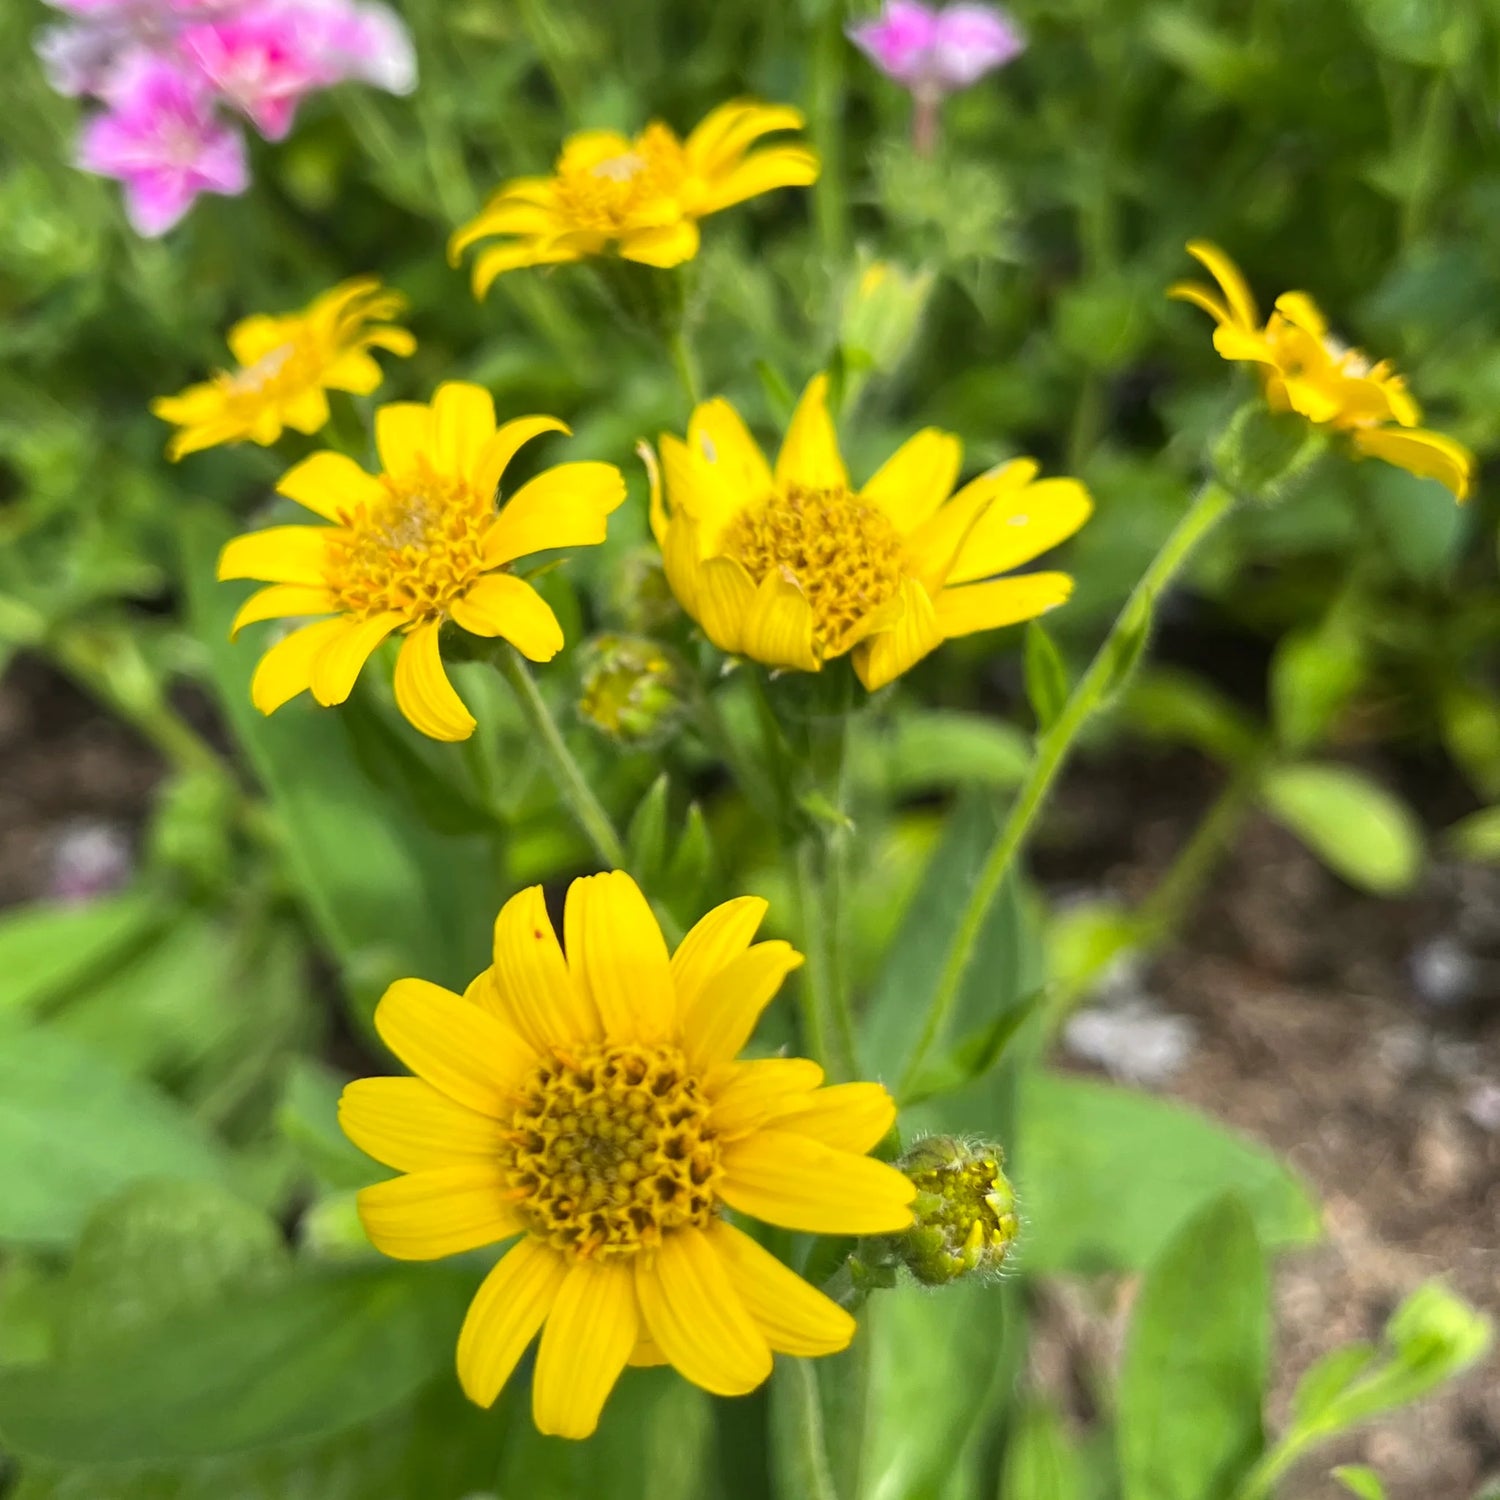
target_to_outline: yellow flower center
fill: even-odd
[[[658,1245],[664,1232],[686,1225],[705,1226],[712,1218],[720,1168],[718,1144],[709,1123],[710,1106],[681,1052],[675,1047],[607,1044],[583,1047],[539,1065],[524,1084],[513,1120],[512,1153],[506,1165],[509,1183],[532,1230],[562,1252],[583,1258],[625,1254]]]
[[[560,166],[556,181],[556,195],[564,213],[580,231],[616,236],[641,218],[643,212],[674,198],[686,177],[686,163],[680,143],[668,128],[655,123],[640,134],[630,151],[586,165],[576,162]]]
[[[329,539],[325,577],[341,611],[363,619],[387,611],[401,612],[414,624],[442,618],[453,600],[462,596],[485,569],[482,543],[496,512],[491,498],[479,496],[467,482],[445,478],[426,469],[397,487],[389,475],[381,476],[388,494],[374,504],[363,504],[342,516],[345,531]]]
[[[814,616],[813,649],[821,660],[840,653],[851,628],[898,593],[902,577],[902,540],[889,518],[878,508],[841,489],[815,490],[793,485],[756,508],[741,512],[726,529],[723,550],[740,561],[757,583],[774,571],[792,580],[808,600]]]
[[[225,377],[227,389],[237,396],[259,396],[274,386],[285,383],[285,377],[296,372],[287,368],[305,362],[305,358],[299,361],[297,357],[301,352],[295,340],[281,344],[264,355],[252,365],[236,370]]]

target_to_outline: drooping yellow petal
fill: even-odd
[[[419,476],[422,461],[432,462],[434,442],[432,411],[427,404],[415,402],[396,402],[378,407],[375,416],[376,445],[382,467],[386,473],[398,479]]]
[[[675,1033],[677,1016],[667,948],[654,914],[634,880],[622,871],[615,871],[575,880],[567,893],[564,917],[567,962],[573,980],[599,1017],[605,1036],[622,1041],[660,1042]]]
[[[656,1345],[681,1375],[715,1395],[731,1396],[744,1394],[760,1385],[771,1374],[772,1360],[770,1346],[740,1299],[723,1260],[704,1233],[690,1225],[668,1232],[655,1254],[636,1256],[636,1288],[642,1321]]]
[[[902,580],[900,594],[903,610],[898,623],[891,628],[873,635],[854,648],[853,661],[858,676],[868,691],[874,692],[898,677],[939,646],[944,638],[932,600],[924,586],[913,578],[907,577]]]
[[[309,585],[273,584],[252,594],[236,614],[230,629],[230,638],[234,639],[245,625],[273,619],[328,614],[337,608],[336,598],[329,589]]]
[[[732,899],[712,909],[690,929],[672,956],[670,969],[681,1014],[686,1015],[696,1003],[709,980],[747,950],[770,907],[761,897],[746,896]]]
[[[1371,428],[1356,431],[1351,435],[1355,451],[1363,456],[1379,458],[1420,477],[1434,479],[1446,486],[1460,503],[1465,501],[1471,493],[1476,463],[1473,453],[1462,444],[1442,434],[1422,429]]]
[[[554,1046],[570,1047],[582,1042],[599,1040],[601,1033],[598,1017],[584,992],[572,980],[547,909],[542,886],[533,886],[514,895],[501,909],[494,928],[494,965],[490,990],[502,1016],[540,1054],[549,1056]]]
[[[1277,354],[1261,331],[1254,329],[1244,329],[1232,323],[1224,323],[1215,329],[1213,336],[1214,347],[1221,357],[1230,361],[1256,363],[1275,367],[1278,363]]]
[[[397,657],[394,680],[397,704],[404,716],[422,733],[441,741],[467,740],[477,725],[448,679],[441,661],[438,642],[439,623],[421,625],[407,636]]]
[[[330,521],[339,522],[361,505],[379,504],[387,493],[381,482],[344,454],[324,451],[310,455],[287,472],[276,485],[277,492]]]
[[[384,373],[377,360],[364,349],[352,349],[337,357],[325,370],[323,380],[326,388],[356,395],[367,395],[372,393],[382,384]],[[411,353],[414,348],[414,340],[410,340],[411,347],[404,352]]]
[[[810,1105],[823,1078],[823,1070],[813,1061],[796,1058],[768,1058],[739,1063],[726,1070],[728,1076],[714,1098],[712,1118],[713,1128],[722,1140],[736,1139],[762,1127],[770,1119],[798,1111],[799,1106]]]
[[[313,663],[326,643],[346,629],[346,622],[342,615],[301,627],[279,641],[268,650],[257,665],[251,684],[252,703],[263,714],[269,715],[310,686]]]
[[[833,424],[827,409],[827,375],[819,374],[809,382],[798,403],[777,458],[774,472],[777,483],[784,486],[796,484],[808,489],[839,489],[848,487],[848,477],[839,449]]]
[[[511,1093],[537,1061],[536,1055],[520,1036],[491,1014],[452,992],[421,979],[403,979],[390,985],[376,1008],[374,1022],[377,1033],[394,1054],[417,1075],[460,1105],[498,1120],[509,1120],[515,1108]]]
[[[733,1060],[750,1037],[762,1013],[789,974],[803,963],[803,956],[782,940],[774,940],[752,946],[705,981],[696,1002],[682,1017],[683,1046],[693,1064],[703,1072]]]
[[[396,612],[385,612],[363,621],[344,620],[344,630],[330,635],[312,661],[309,684],[315,700],[324,707],[339,705],[346,701],[363,666],[373,652],[403,621],[404,616]]]
[[[1188,243],[1187,251],[1205,267],[1219,284],[1234,321],[1246,328],[1255,326],[1259,321],[1258,309],[1248,285],[1235,263],[1217,246],[1205,240],[1195,240]]]
[[[220,552],[217,574],[218,580],[253,579],[265,582],[324,586],[326,582],[327,541],[335,532],[329,528],[299,525],[283,525],[245,534],[231,539]]]
[[[501,478],[520,447],[539,435],[550,432],[569,434],[570,429],[558,419],[544,415],[535,415],[512,420],[504,424],[484,446],[476,461],[472,478],[476,490],[481,496],[492,497],[498,488]]]
[[[874,1147],[887,1135],[896,1119],[896,1105],[888,1091],[880,1083],[854,1082],[818,1089],[802,1107],[775,1117],[775,1129],[809,1136],[827,1146],[861,1155]]]
[[[616,1258],[599,1262],[579,1261],[570,1268],[553,1304],[543,1332],[533,1383],[533,1416],[542,1434],[581,1439],[593,1434],[602,1408],[636,1342],[640,1325],[633,1269],[628,1260]]]
[[[459,1336],[456,1361],[459,1380],[468,1399],[485,1408],[492,1406],[525,1350],[550,1314],[569,1269],[563,1257],[543,1242],[528,1235],[508,1251],[486,1277],[470,1305]]]
[[[697,223],[690,219],[683,219],[673,224],[633,230],[622,237],[619,247],[620,258],[664,269],[675,267],[692,259],[698,254],[700,239]]]
[[[1035,482],[1018,491],[1010,490],[998,496],[977,519],[958,552],[944,582],[953,584],[991,577],[1023,565],[1079,531],[1092,513],[1094,505],[1085,487],[1074,479],[1054,478]]]
[[[623,474],[612,464],[589,461],[562,464],[547,470],[523,485],[505,505],[485,538],[486,565],[497,566],[536,552],[558,548],[595,545],[606,540],[608,517],[627,496]]]
[[[1065,573],[1046,572],[1000,579],[943,590],[936,602],[935,617],[943,638],[952,638],[1017,623],[1034,618],[1066,602],[1072,591],[1074,581]]]
[[[728,1206],[769,1223],[817,1234],[871,1234],[896,1231],[909,1225],[915,1188],[899,1171],[883,1162],[826,1146],[806,1136],[767,1128],[724,1147],[722,1157],[725,1175],[719,1190]]]
[[[232,326],[226,336],[226,343],[237,364],[243,368],[250,368],[283,345],[287,336],[289,322],[295,321],[284,317],[258,313],[249,315]]]
[[[359,1217],[372,1244],[384,1254],[400,1260],[432,1260],[490,1245],[519,1232],[525,1226],[514,1207],[514,1195],[498,1162],[468,1162],[410,1173],[359,1191],[356,1201]]]
[[[1327,337],[1329,330],[1327,321],[1315,302],[1308,294],[1298,291],[1282,293],[1276,300],[1275,308],[1284,318],[1320,342]]]
[[[433,457],[437,473],[453,479],[466,479],[472,473],[482,450],[497,433],[493,399],[487,390],[469,382],[449,381],[439,386],[431,403]]]
[[[502,637],[509,641],[527,658],[536,662],[550,661],[562,648],[565,642],[562,629],[552,609],[531,584],[511,574],[492,573],[484,575],[450,605],[450,612],[455,623],[470,633],[482,637]]]
[[[331,411],[322,386],[315,386],[297,392],[283,400],[275,410],[274,417],[291,429],[305,435],[310,435],[321,430],[330,421]]]
[[[815,672],[821,664],[813,646],[815,618],[807,597],[798,586],[780,573],[771,572],[758,583],[749,611],[743,620],[740,650],[744,654],[766,665]]]
[[[471,1161],[495,1162],[505,1143],[507,1125],[456,1102],[419,1077],[374,1077],[355,1080],[344,1087],[338,1106],[339,1125],[354,1144],[378,1162],[402,1172],[414,1172]]]
[[[840,1352],[852,1341],[857,1325],[854,1318],[830,1298],[798,1276],[745,1233],[719,1218],[704,1233],[723,1261],[738,1294],[772,1350],[802,1357],[816,1357]]]
[[[919,432],[902,444],[861,490],[862,499],[879,507],[904,537],[931,518],[952,492],[962,463],[962,444],[955,435],[930,427]]]
[[[486,250],[475,259],[472,274],[472,285],[475,298],[482,299],[498,276],[513,270],[536,265],[567,263],[582,258],[587,251],[579,247],[561,245],[554,239],[535,238],[512,244],[500,245]],[[603,239],[601,235],[599,248],[603,249]]]
[[[735,167],[709,183],[695,201],[695,211],[701,214],[710,214],[757,196],[786,187],[810,186],[817,181],[820,173],[820,162],[816,152],[804,145],[791,144],[771,147],[751,154]]]
[[[733,100],[717,107],[692,130],[684,144],[687,155],[701,174],[712,176],[731,168],[744,151],[756,140],[770,132],[801,129],[805,121],[801,111],[789,105],[766,105],[753,100]]]
[[[1226,304],[1206,287],[1196,283],[1178,282],[1169,286],[1165,294],[1169,299],[1189,302],[1209,314],[1220,324],[1231,322],[1232,316]]]

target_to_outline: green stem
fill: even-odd
[[[780,1360],[773,1393],[778,1399],[777,1428],[781,1483],[778,1489],[801,1500],[839,1500],[830,1467],[821,1398],[815,1365],[807,1358],[793,1357]]]
[[[512,648],[504,647],[494,655],[495,664],[511,686],[529,723],[543,746],[554,783],[572,815],[602,863],[610,869],[624,869],[626,862],[625,849],[609,815],[597,799],[562,736],[551,713],[519,655]]]
[[[976,880],[941,970],[918,1042],[910,1058],[898,1095],[908,1092],[934,1044],[943,1033],[958,998],[979,937],[993,905],[1051,787],[1067,761],[1081,728],[1108,698],[1117,666],[1118,648],[1181,569],[1198,543],[1234,507],[1234,497],[1216,481],[1209,481],[1203,488],[1146,570],[1054,724],[1041,736],[1033,762]]]
[[[1274,1493],[1274,1487],[1278,1481],[1307,1450],[1333,1433],[1314,1432],[1309,1429],[1298,1429],[1286,1436],[1272,1448],[1265,1452],[1234,1493],[1233,1500],[1265,1500]]]
[[[695,407],[701,402],[701,382],[696,357],[680,325],[666,339],[668,352],[679,380],[691,406]]]
[[[832,972],[829,937],[826,927],[826,910],[822,899],[816,846],[812,840],[804,839],[794,852],[792,863],[806,965],[798,990],[804,1042],[817,1061],[831,1063]]]
[[[843,0],[825,0],[824,14],[817,22],[812,44],[812,74],[809,111],[812,135],[820,160],[820,171],[815,190],[815,213],[827,275],[832,278],[845,257],[848,243],[848,215],[844,176],[843,132],[845,68],[848,45],[843,31]]]

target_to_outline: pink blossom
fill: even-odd
[[[119,179],[125,187],[127,214],[139,234],[154,237],[165,233],[183,217],[201,192],[236,195],[248,188],[249,172],[242,135],[215,115],[212,96],[202,80],[164,58],[144,52],[126,60],[111,81],[107,98],[110,110],[85,123],[77,161],[84,170]]]
[[[986,73],[1012,60],[1026,45],[1018,29],[1003,11],[984,4],[954,4],[938,11],[914,0],[887,0],[881,15],[875,20],[849,28],[849,36],[885,74],[917,94],[931,98],[970,86]]]
[[[409,35],[399,17],[383,4],[356,4],[349,0],[268,0],[294,14],[307,50],[318,57],[326,85],[349,80],[361,81],[395,94],[405,94],[416,86],[416,63]]]
[[[289,132],[300,99],[326,80],[318,51],[308,46],[297,16],[280,5],[262,5],[224,19],[190,26],[181,33],[180,41],[184,54],[192,59],[213,89],[247,116],[265,138],[279,141]]]

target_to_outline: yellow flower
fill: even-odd
[[[543,432],[569,430],[552,416],[524,416],[497,429],[490,393],[470,383],[440,385],[431,404],[396,402],[377,409],[375,432],[382,472],[374,477],[341,453],[318,452],[289,470],[276,489],[329,522],[329,526],[282,525],[235,538],[223,549],[217,575],[222,579],[256,579],[272,585],[252,595],[235,618],[232,632],[253,621],[316,615],[331,616],[295,630],[269,649],[252,679],[252,701],[267,715],[307,688],[322,706],[345,702],[365,661],[390,633],[404,632],[393,681],[398,707],[418,730],[439,740],[464,740],[476,725],[443,671],[438,644],[439,630],[449,620],[476,636],[503,637],[534,662],[549,660],[563,645],[563,633],[551,609],[531,585],[509,570],[516,560],[544,550],[599,544],[606,538],[606,518],[625,498],[624,480],[615,465],[576,461],[551,468],[526,483],[497,512],[496,497],[501,476],[520,445]]]
[[[692,414],[686,442],[664,434],[660,446],[666,498],[649,448],[641,450],[652,472],[652,524],[675,596],[719,649],[776,667],[812,671],[851,650],[860,680],[872,691],[891,681],[950,638],[1024,621],[1064,603],[1073,580],[1057,571],[998,578],[1077,532],[1093,509],[1085,488],[1073,479],[1034,480],[1039,467],[1027,458],[1004,463],[951,494],[962,464],[957,437],[930,427],[913,436],[857,491],[849,481],[826,406],[826,376],[811,380],[794,414],[773,471],[736,412],[721,398],[703,403]]]
[[[1210,271],[1223,295],[1200,283],[1178,283],[1169,288],[1168,296],[1193,303],[1215,318],[1214,346],[1224,359],[1256,365],[1268,406],[1275,412],[1296,412],[1317,426],[1347,434],[1355,455],[1377,457],[1419,476],[1439,480],[1462,502],[1471,491],[1475,457],[1465,446],[1442,434],[1420,428],[1421,410],[1389,360],[1372,364],[1362,352],[1335,340],[1317,304],[1303,292],[1282,293],[1263,327],[1254,297],[1237,266],[1221,249],[1206,241],[1192,241],[1186,249]]]
[[[769,132],[800,129],[804,120],[796,109],[743,100],[719,106],[683,141],[664,123],[652,122],[633,141],[616,131],[585,131],[568,138],[552,176],[521,178],[505,184],[476,218],[456,232],[449,243],[450,258],[455,265],[464,249],[480,239],[503,235],[507,242],[479,254],[473,269],[474,295],[482,297],[497,276],[515,268],[572,261],[613,251],[624,259],[666,269],[694,258],[699,248],[698,219],[779,187],[809,185],[818,178],[817,155],[804,145],[784,143],[752,151],[749,147]]]
[[[374,347],[408,357],[417,345],[408,330],[375,320],[398,316],[406,306],[401,295],[382,289],[376,277],[351,280],[317,297],[303,312],[278,316],[254,315],[233,326],[226,340],[238,367],[152,403],[152,413],[181,429],[169,440],[168,455],[174,461],[200,449],[247,440],[266,446],[278,441],[285,426],[309,435],[320,430],[329,420],[327,389],[367,395],[381,385],[382,369],[368,351]]]
[[[520,1237],[488,1274],[470,1307],[457,1346],[458,1377],[471,1401],[489,1406],[540,1329],[532,1399],[541,1432],[580,1439],[594,1431],[604,1401],[625,1366],[670,1363],[692,1382],[722,1396],[750,1392],[771,1374],[773,1351],[814,1357],[847,1347],[855,1321],[723,1217],[726,1209],[813,1234],[875,1234],[908,1227],[914,1186],[895,1169],[864,1154],[890,1130],[896,1107],[880,1085],[859,1082],[823,1088],[821,1068],[803,1059],[734,1060],[799,954],[782,941],[751,943],[767,907],[759,898],[734,899],[705,915],[670,956],[646,899],[628,875],[617,872],[575,880],[566,897],[564,957],[538,886],[512,897],[495,922],[494,963],[461,996],[415,978],[388,989],[374,1016],[381,1038],[418,1077],[362,1079],[346,1087],[339,1109],[344,1132],[373,1158],[405,1174],[360,1192],[359,1215],[374,1246],[396,1259],[429,1260]]]

